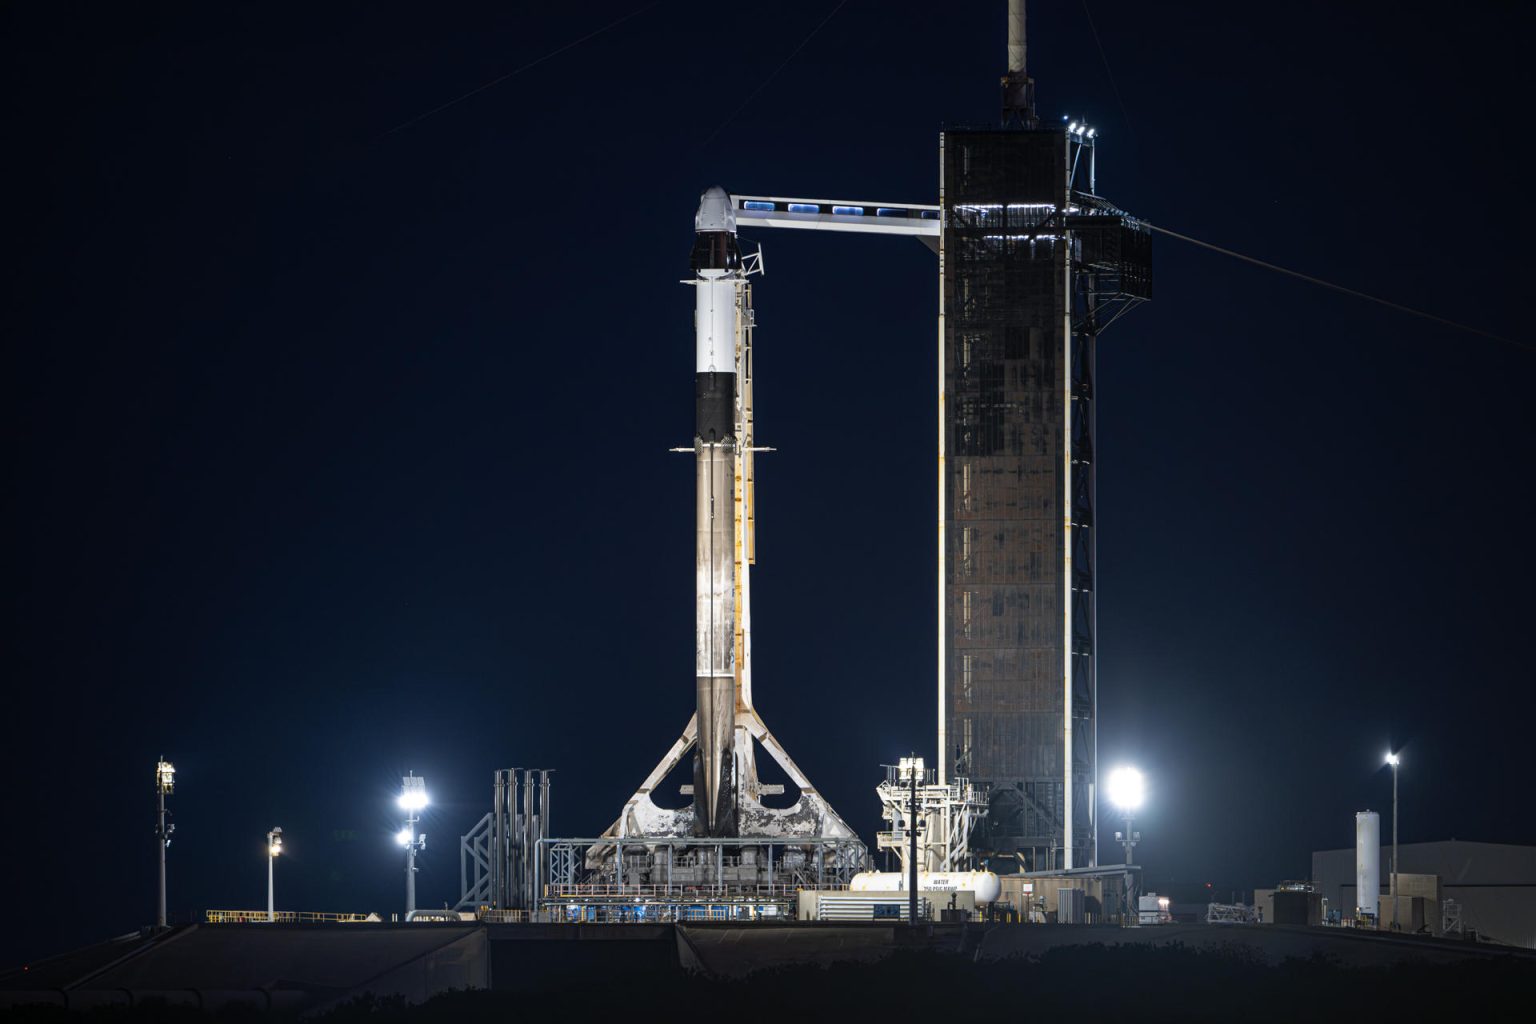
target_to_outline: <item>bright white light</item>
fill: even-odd
[[[1118,807],[1126,811],[1136,810],[1142,803],[1145,793],[1144,780],[1140,772],[1129,766],[1117,768],[1111,772],[1107,781],[1107,792],[1112,802]]]
[[[1097,129],[1090,128],[1087,132],[1087,137],[1092,139],[1095,135]]]
[[[1399,757],[1396,753],[1389,752],[1386,756],[1385,762],[1387,765],[1395,767],[1399,765],[1400,761]]]
[[[1068,131],[1074,133],[1076,132],[1078,126],[1076,121],[1069,123]]]
[[[412,830],[408,827],[404,827],[395,836],[397,843],[403,846],[410,845],[413,839]]]
[[[409,811],[423,809],[428,803],[428,798],[425,788],[425,780],[421,777],[409,775],[402,779],[402,792],[397,802],[401,808]]]

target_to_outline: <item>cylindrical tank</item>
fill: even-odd
[[[966,872],[918,872],[918,892],[931,892],[969,891],[973,893],[977,905],[990,904],[998,899],[1001,889],[998,875],[989,871]],[[849,889],[855,892],[894,892],[906,890],[907,876],[901,872],[861,872],[851,879]]]
[[[1356,918],[1367,915],[1373,918],[1377,916],[1380,884],[1380,824],[1378,812],[1364,811],[1356,813]]]

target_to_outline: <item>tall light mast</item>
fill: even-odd
[[[175,825],[167,823],[166,797],[174,791],[175,766],[162,757],[158,760],[156,772],[157,816],[156,832],[158,853],[158,897],[156,923],[157,929],[165,929],[167,925],[167,893],[166,872],[167,850]]]
[[[415,776],[413,772],[402,778],[402,791],[397,801],[399,807],[406,812],[406,821],[395,839],[406,850],[406,919],[416,910],[415,886],[416,855],[424,848],[427,836],[416,832],[420,811],[428,805],[428,800],[424,778]]]

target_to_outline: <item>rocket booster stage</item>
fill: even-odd
[[[696,466],[696,595],[695,710],[682,734],[626,804],[605,837],[696,837],[761,839],[775,845],[797,837],[839,844],[840,855],[865,852],[850,828],[825,801],[771,732],[753,706],[750,567],[755,560],[754,469],[754,448],[752,357],[753,316],[749,275],[762,272],[761,250],[743,256],[738,239],[735,200],[718,186],[703,193],[696,215],[691,277],[683,281],[695,290],[695,432],[692,449]],[[660,806],[651,796],[692,751],[694,781],[679,788],[692,802],[687,808]],[[786,806],[768,806],[761,798],[786,796],[786,784],[764,782],[758,772],[758,750],[767,754],[799,792]],[[612,855],[588,853],[589,868],[606,862],[617,866]]]
[[[696,666],[697,732],[694,777],[695,825],[705,835],[735,834],[735,799],[732,791],[733,735],[736,713],[736,610],[734,489],[739,440],[736,435],[737,325],[741,260],[733,207],[724,189],[712,188],[703,195],[695,220],[696,236],[691,260],[696,294],[695,332],[696,578]]]

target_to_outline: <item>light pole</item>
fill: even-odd
[[[429,804],[424,779],[409,772],[402,780],[402,791],[396,803],[407,813],[405,824],[396,836],[396,841],[406,849],[406,914],[408,919],[416,908],[414,876],[417,870],[415,863],[416,854],[425,847],[426,834],[417,834],[416,827],[419,821],[419,811]]]
[[[1392,930],[1400,930],[1400,923],[1398,897],[1398,873],[1399,869],[1398,852],[1398,772],[1400,761],[1399,755],[1389,751],[1386,756],[1385,763],[1392,768],[1393,790],[1392,838],[1392,856],[1390,878],[1390,887],[1393,903],[1393,911]]]
[[[274,882],[274,869],[275,861],[282,851],[282,828],[274,827],[267,835],[268,873],[268,914],[267,919],[269,923],[275,922]]]
[[[918,893],[919,877],[918,834],[918,775],[923,772],[922,761],[914,755],[904,760],[910,784],[910,797],[907,823],[909,834],[908,877],[908,896],[909,908],[908,923],[914,927],[918,924],[919,902]]]
[[[165,929],[167,925],[166,870],[167,849],[175,826],[167,823],[166,797],[174,791],[174,766],[162,757],[157,762],[156,783],[158,810],[156,832],[158,852],[158,897],[156,923],[157,929]]]
[[[1139,832],[1133,831],[1133,814],[1142,805],[1145,794],[1145,782],[1140,772],[1133,767],[1123,766],[1112,770],[1107,781],[1107,791],[1111,801],[1123,814],[1125,822],[1125,832],[1117,832],[1115,838],[1124,845],[1126,871],[1125,882],[1127,906],[1125,915],[1126,923],[1130,923],[1134,913],[1139,924],[1139,913],[1133,905],[1135,898],[1135,887],[1132,873],[1130,869],[1133,862],[1133,849],[1139,841]]]

